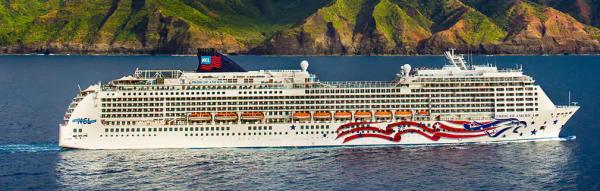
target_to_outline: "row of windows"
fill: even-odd
[[[163,116],[163,114],[150,113],[148,114],[101,114],[101,118],[162,118]],[[181,116],[185,116],[185,114],[180,114]],[[172,116],[174,115],[169,115]]]
[[[185,133],[184,136],[253,136],[274,135],[288,135],[288,132],[250,132],[246,133],[195,133]],[[120,137],[127,137],[132,136],[132,137],[136,136],[139,137],[141,136],[145,138],[146,134],[126,134],[114,135],[110,134],[112,135],[100,135],[100,137]],[[330,134],[334,134],[337,132],[333,131],[313,131],[309,132],[296,132],[297,136],[299,134]],[[148,134],[148,136],[157,136],[157,134]]]
[[[531,82],[530,78],[525,76],[519,76],[517,77],[454,77],[450,78],[436,77],[427,78],[423,77],[419,78],[413,82],[473,82],[477,83],[486,82],[510,81],[525,82]]]
[[[508,103],[506,104],[500,103],[496,105],[498,106],[496,107],[502,107],[506,106],[511,107],[515,106],[519,107],[526,106],[535,106],[533,105],[537,106],[539,104],[537,103],[515,103],[517,104],[513,103]]]
[[[130,137],[128,136],[135,137],[140,137],[140,136],[144,137],[147,135],[145,134],[130,134],[132,135],[128,134],[124,134],[116,135],[111,134],[109,135],[100,135],[100,137]],[[152,136],[157,136],[157,134],[148,134],[147,136],[151,137]]]
[[[430,89],[424,88],[426,89],[412,89],[412,92],[419,93],[417,92],[426,93],[431,93],[448,92],[452,93],[479,92],[494,92],[494,88],[488,88],[468,89]],[[514,93],[506,93],[507,96],[513,96],[516,94]],[[535,94],[531,91],[526,95],[533,95]],[[525,95],[522,93],[517,93],[516,95],[520,96]],[[504,93],[499,93],[498,96],[504,96]]]
[[[229,131],[230,127],[183,127],[175,128],[171,127],[167,128],[167,127],[162,128],[161,126],[157,128],[106,128],[104,132],[147,132],[145,131],[152,132],[165,132],[188,131]],[[300,125],[300,129],[328,129],[331,127],[328,125]],[[249,126],[247,130],[271,130],[274,128],[271,126]],[[74,129],[73,132],[82,131],[82,129]]]
[[[328,125],[300,125],[300,129],[302,130],[303,129],[328,129],[331,127]]]
[[[395,107],[391,104],[405,103],[403,104],[412,104],[412,107],[419,106],[414,104],[424,103],[441,104],[451,106],[462,102],[463,104],[470,105],[480,103],[493,103],[493,99],[452,99],[452,101],[446,100],[433,99],[428,101],[418,100],[413,100],[406,102],[394,100],[374,100],[338,101],[308,101],[304,103],[299,101],[286,103],[280,102],[252,102],[243,104],[239,104],[231,102],[199,103],[187,102],[181,103],[172,103],[166,105],[173,106],[183,106],[181,107],[172,107],[166,108],[166,111],[204,111],[212,107],[203,107],[183,108],[186,106],[215,106],[211,108],[231,107],[235,110],[244,110],[248,109],[252,110],[256,110],[260,108],[268,108],[266,109],[277,107],[278,110],[282,109],[307,108],[329,108],[333,109],[348,108],[362,108],[363,104],[371,105],[375,108],[380,107],[384,108]],[[135,106],[139,104],[132,104],[132,106],[126,106],[129,107],[136,107],[134,108],[118,108],[112,109],[109,107],[100,111],[104,112],[164,112],[163,108],[152,108],[148,107],[146,108]],[[511,101],[521,102],[526,101],[530,103],[507,103],[511,104],[524,105],[522,104],[535,105],[532,102],[537,100],[537,98],[533,99],[533,98],[525,100],[522,98],[513,99],[498,99],[498,102]],[[242,106],[244,105],[261,105],[261,107],[235,107],[238,106]],[[399,107],[407,108],[411,108],[411,105],[399,105]],[[385,103],[387,105],[377,105]],[[312,105],[310,106],[303,106],[305,105]],[[111,106],[109,103],[107,106]]]
[[[525,98],[509,98],[503,99],[505,98],[499,98],[495,100],[499,102],[506,101],[537,101],[538,99],[537,97],[533,98],[532,97],[529,97]]]
[[[516,108],[518,109],[512,108],[508,108],[510,109],[497,109],[497,112],[508,112],[523,111],[538,111],[538,108]]]
[[[164,86],[129,86],[107,87],[111,90],[128,91],[174,91],[197,90],[218,90],[229,89],[233,90],[246,89],[282,89],[284,86],[284,84],[280,82],[276,82],[279,84],[274,83],[264,84],[238,85],[220,85],[210,84],[199,86],[178,85]],[[245,79],[244,82],[247,83],[253,83],[253,79]],[[109,95],[115,95],[114,94]]]
[[[149,132],[167,132],[188,131],[229,131],[231,127],[178,127],[180,128],[174,127],[176,128],[172,127],[166,128],[168,127],[161,128],[163,127],[160,127],[156,128],[107,128],[106,127],[105,132],[146,132],[146,130]]]
[[[507,86],[515,86],[532,85],[532,83],[528,82],[512,82],[508,83],[504,82],[498,83],[487,83],[478,82],[474,83],[441,83],[435,84],[431,83],[423,84],[424,87],[442,87],[446,88],[451,87],[488,87]],[[506,90],[509,91],[513,91],[511,90]]]
[[[492,104],[456,104],[451,107],[447,106],[442,107],[435,105],[431,105],[431,107],[425,104],[421,105],[415,105],[415,107],[400,107],[396,105],[381,107],[370,107],[366,106],[360,107],[354,107],[350,106],[344,107],[334,107],[330,106],[324,107],[296,107],[295,110],[333,110],[331,109],[340,110],[354,110],[387,109],[406,108],[400,110],[420,110],[424,109],[429,110],[433,113],[437,113],[441,114],[459,112],[464,113],[491,112],[495,109]],[[163,114],[153,113],[138,113],[134,114],[101,114],[101,118],[162,118]],[[207,109],[189,108],[190,109],[180,108],[175,110],[180,112],[166,113],[164,117],[186,117],[189,111],[205,111],[209,112],[220,111],[227,111],[222,107],[218,108],[216,107]],[[539,108],[527,107],[525,108],[508,108],[507,111],[533,111]],[[256,110],[264,110],[269,109],[274,110],[274,107],[261,107],[257,108],[242,108],[247,111]],[[503,111],[505,108],[501,108],[497,111]],[[280,109],[293,109],[285,107]],[[288,114],[293,112],[281,112]],[[230,109],[234,111],[234,108]]]
[[[174,102],[166,103],[167,106],[208,106],[227,105],[231,106],[246,105],[263,105],[267,106],[272,105],[301,105],[308,104],[312,105],[325,104],[369,104],[392,103],[418,103],[422,102],[443,103],[466,102],[493,102],[494,98],[486,98],[472,97],[470,98],[464,98],[460,99],[456,98],[432,99],[424,98],[419,100],[415,99],[407,99],[394,100],[390,99],[382,100],[368,100],[364,99],[360,100],[355,99],[351,100],[309,100],[287,101],[261,101],[239,102],[206,102],[208,103],[200,102]],[[162,111],[163,104],[155,103],[140,103],[116,104],[106,103],[101,105],[104,107],[149,107],[147,108],[139,108],[149,111]],[[499,98],[495,100],[500,101],[534,101],[538,98],[526,97],[528,98]],[[156,108],[149,108],[151,107],[158,107]]]
[[[363,89],[359,88],[355,89],[334,89],[328,88],[330,89],[310,90],[305,90],[306,95],[307,94],[340,94],[361,93],[397,93],[401,91],[400,88],[394,88],[374,89]]]
[[[265,127],[261,126],[248,126],[248,130],[272,130],[272,126],[263,126]]]
[[[279,96],[253,96],[231,97],[175,97],[153,98],[101,98],[102,102],[150,102],[175,101],[208,101],[221,100],[225,101],[248,100],[254,100],[258,101],[263,100],[285,100],[292,101],[313,100],[317,99],[330,100],[337,99],[344,100],[349,98],[360,99],[367,99],[390,98],[426,98],[426,95],[414,94],[396,94],[374,95],[338,94],[340,95],[329,95],[331,96],[317,95]],[[452,94],[444,94],[448,96],[443,96],[435,94],[435,96],[442,97],[458,97]],[[472,95],[478,95],[477,93]]]
[[[251,132],[247,133],[237,133],[237,136],[268,135],[288,135],[288,132]],[[236,136],[236,133],[232,133],[226,132],[228,133],[192,133],[188,134],[187,132],[184,136]],[[324,138],[328,134],[338,134],[334,131],[307,131],[309,132],[301,131],[296,131],[295,134],[298,135],[315,135],[322,134]],[[100,137],[130,137],[128,136],[136,137],[134,136],[140,137],[140,134],[126,134],[114,135],[100,135]],[[401,126],[397,126],[398,130],[391,129],[392,133],[406,129],[413,128],[409,125],[403,125]],[[353,133],[357,134],[372,133],[381,133],[378,131],[369,130],[367,131],[358,131]],[[87,135],[73,135],[74,138],[80,137],[87,137]],[[440,129],[439,128],[434,131],[441,132],[445,132],[448,130]],[[148,136],[157,136],[157,134],[148,134]],[[545,125],[540,127],[541,130],[545,129]],[[416,131],[423,132],[427,132],[424,130],[420,130],[420,129]],[[422,125],[430,126],[431,124],[427,123]],[[142,138],[146,136],[146,134],[141,134]],[[363,126],[356,126],[359,127],[365,127]],[[556,121],[553,123],[556,124]],[[546,124],[546,122],[543,123]],[[522,134],[519,135],[522,136]]]
[[[283,91],[239,91],[238,93],[242,95],[249,94],[283,94]]]
[[[185,133],[184,136],[236,136],[236,133],[189,133]],[[237,136],[241,136],[260,135],[288,135],[288,132],[261,132],[255,133],[257,132],[253,133],[237,133]],[[100,135],[100,137],[137,137],[145,137],[146,135],[146,134],[121,134],[115,135],[111,134],[108,134],[104,135]],[[147,134],[147,137],[148,136],[157,136],[157,134]]]
[[[441,96],[439,95],[429,95],[429,97],[420,96],[419,99],[377,99],[376,96],[361,99],[357,97],[351,99],[339,97],[340,100],[328,100],[310,99],[306,100],[298,99],[291,101],[260,101],[260,100],[244,102],[175,102],[170,102],[166,103],[166,106],[217,106],[260,105],[266,106],[273,105],[293,105],[291,104],[299,105],[306,104],[311,105],[352,104],[370,104],[387,103],[385,104],[394,103],[410,103],[433,102],[457,102],[461,101],[470,102],[491,102],[493,94],[475,94],[471,95],[465,95],[465,98],[460,99],[455,96],[447,96],[450,98],[442,99],[433,99]],[[130,98],[131,100],[140,101],[140,103],[103,103],[101,107],[163,107],[163,103],[151,103],[145,102],[146,98]],[[522,101],[525,99],[529,101],[537,100],[537,98],[532,98],[499,98],[498,101]],[[145,108],[149,111],[162,111],[162,108]],[[108,99],[104,98],[105,100],[110,102],[113,99]],[[195,100],[195,98],[185,99],[186,100]],[[330,98],[337,97],[339,96],[333,96]],[[481,98],[483,97],[491,97],[489,98]]]
[[[184,136],[240,136],[254,136],[277,135],[288,135],[288,132],[254,132],[252,133],[196,133],[185,133]],[[298,131],[294,133],[297,135],[317,135],[338,134],[334,131],[312,131],[306,132],[302,131]],[[116,135],[111,134],[109,135],[100,135],[100,137],[141,137],[146,137],[146,134],[124,134]],[[357,134],[374,133],[380,133],[376,131],[358,131],[353,133]],[[437,132],[446,132],[446,130],[440,129],[436,129]],[[157,134],[147,134],[149,137],[153,136],[157,136]],[[426,132],[423,130],[416,130],[422,132]],[[392,130],[392,133],[396,132],[396,130]],[[77,137],[75,134],[73,137]],[[87,137],[87,135],[83,135],[83,136]],[[405,129],[402,128],[398,130]]]
[[[220,92],[215,91],[211,92],[202,91],[196,92],[185,91],[185,92],[141,92],[136,92],[122,93],[123,96],[134,96],[159,95],[223,95],[226,93],[218,91]]]
[[[237,133],[237,136],[242,136],[261,135],[288,135],[288,132],[254,132],[252,133]],[[184,134],[184,136],[236,136],[236,133],[205,133],[207,134],[201,133],[193,133],[189,134]]]

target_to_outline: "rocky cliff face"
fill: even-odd
[[[498,46],[498,51],[508,53],[521,52],[558,54],[559,53],[594,53],[600,51],[600,45],[596,36],[598,29],[583,24],[577,21],[569,15],[562,13],[552,8],[526,8],[532,5],[525,5],[526,3],[522,2],[514,6],[510,16],[513,21],[513,26],[519,27],[513,29],[502,46]]]
[[[559,0],[555,1],[537,0],[516,0],[498,1],[476,0],[317,0],[313,1],[293,0],[85,0],[7,0],[0,3],[0,53],[88,53],[193,54],[196,48],[213,47],[229,53],[342,55],[359,54],[437,54],[449,48],[456,48],[462,52],[519,54],[600,53],[599,12],[594,0]]]
[[[255,47],[274,33],[304,19],[319,7],[324,6],[327,2],[317,1],[307,3],[301,0],[250,0],[246,1],[230,0],[200,0],[196,1],[178,0],[7,0],[0,3],[0,53],[24,53],[39,52],[62,53],[85,53],[182,54],[194,53],[196,48],[212,47],[227,52],[245,52],[251,47]]]
[[[515,1],[508,8],[503,18],[497,18],[503,20],[508,21],[507,30],[508,34],[501,43],[494,46],[491,52],[504,53],[519,53],[524,52],[536,54],[581,53],[598,53],[600,46],[597,35],[598,29],[594,27],[585,25],[569,15],[550,7],[544,7],[525,1]]]
[[[432,38],[428,39],[423,49],[425,53],[434,53],[438,54],[449,48],[455,48],[459,50],[471,52],[488,52],[489,46],[499,44],[502,40],[506,33],[503,29],[498,26],[483,14],[459,1],[440,1],[441,10],[438,14],[442,17],[439,21],[438,30],[433,34]]]
[[[307,19],[302,23],[290,29],[279,32],[262,47],[261,51],[272,54],[438,54],[449,48],[456,48],[460,51],[491,54],[495,53],[516,54],[599,53],[598,28],[584,24],[567,14],[550,7],[546,7],[526,1],[507,1],[503,2],[485,1],[436,0],[423,3],[408,0],[402,1],[383,0],[379,1],[360,1],[336,0]],[[476,8],[483,8],[489,9],[482,13]],[[357,9],[348,5],[360,5]]]

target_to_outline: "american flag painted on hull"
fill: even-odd
[[[482,122],[458,121],[441,121],[435,122],[430,126],[418,122],[410,121],[402,121],[389,124],[384,128],[375,127],[376,122],[355,122],[349,123],[339,126],[337,130],[338,134],[337,139],[343,139],[344,143],[354,140],[364,138],[374,138],[388,140],[394,142],[400,142],[403,135],[409,133],[415,133],[420,135],[433,141],[438,141],[441,139],[464,139],[488,136],[489,137],[497,137],[509,130],[516,132],[519,128],[523,128],[527,126],[525,122],[512,118],[507,119],[497,119],[493,121]]]

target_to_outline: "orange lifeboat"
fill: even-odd
[[[349,112],[345,111],[339,111],[335,113],[334,117],[337,119],[350,119],[352,116],[353,115]]]
[[[412,116],[412,112],[410,111],[396,111],[395,114],[397,117],[408,117]]]
[[[193,121],[210,121],[212,117],[212,115],[210,113],[206,112],[193,112],[195,113],[190,113],[188,116],[188,120]]]
[[[354,116],[356,116],[354,117],[358,119],[361,118],[371,118],[372,115],[371,112],[363,111],[357,111],[358,112],[355,112]]]
[[[261,112],[245,112],[241,114],[241,119],[244,120],[260,120],[264,119],[264,114]]]
[[[378,118],[388,118],[392,117],[392,113],[389,111],[379,111],[375,112],[375,117]]]
[[[430,114],[428,113],[430,112],[426,111],[422,110],[424,111],[418,111],[417,113],[420,115],[424,116],[428,116]]]
[[[296,119],[310,119],[311,116],[310,113],[304,112],[297,112],[293,114],[293,118]]]
[[[224,121],[236,120],[237,118],[237,114],[232,112],[220,112],[215,115],[215,120]]]
[[[329,112],[316,112],[313,117],[316,119],[331,119],[331,113]]]

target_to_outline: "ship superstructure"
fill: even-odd
[[[388,81],[321,82],[315,75],[308,72],[308,62],[302,61],[299,70],[273,70],[245,71],[227,57],[212,50],[201,50],[199,54],[200,64],[197,71],[163,70],[136,70],[133,75],[113,80],[106,84],[97,84],[79,92],[70,105],[60,129],[59,146],[71,148],[98,149],[187,148],[237,147],[278,147],[411,144],[451,144],[556,138],[569,118],[578,110],[579,106],[555,106],[533,79],[523,74],[521,68],[502,70],[490,65],[476,66],[467,64],[462,56],[450,51],[445,54],[448,62],[443,68],[424,68],[414,69],[406,63],[395,79]]]

